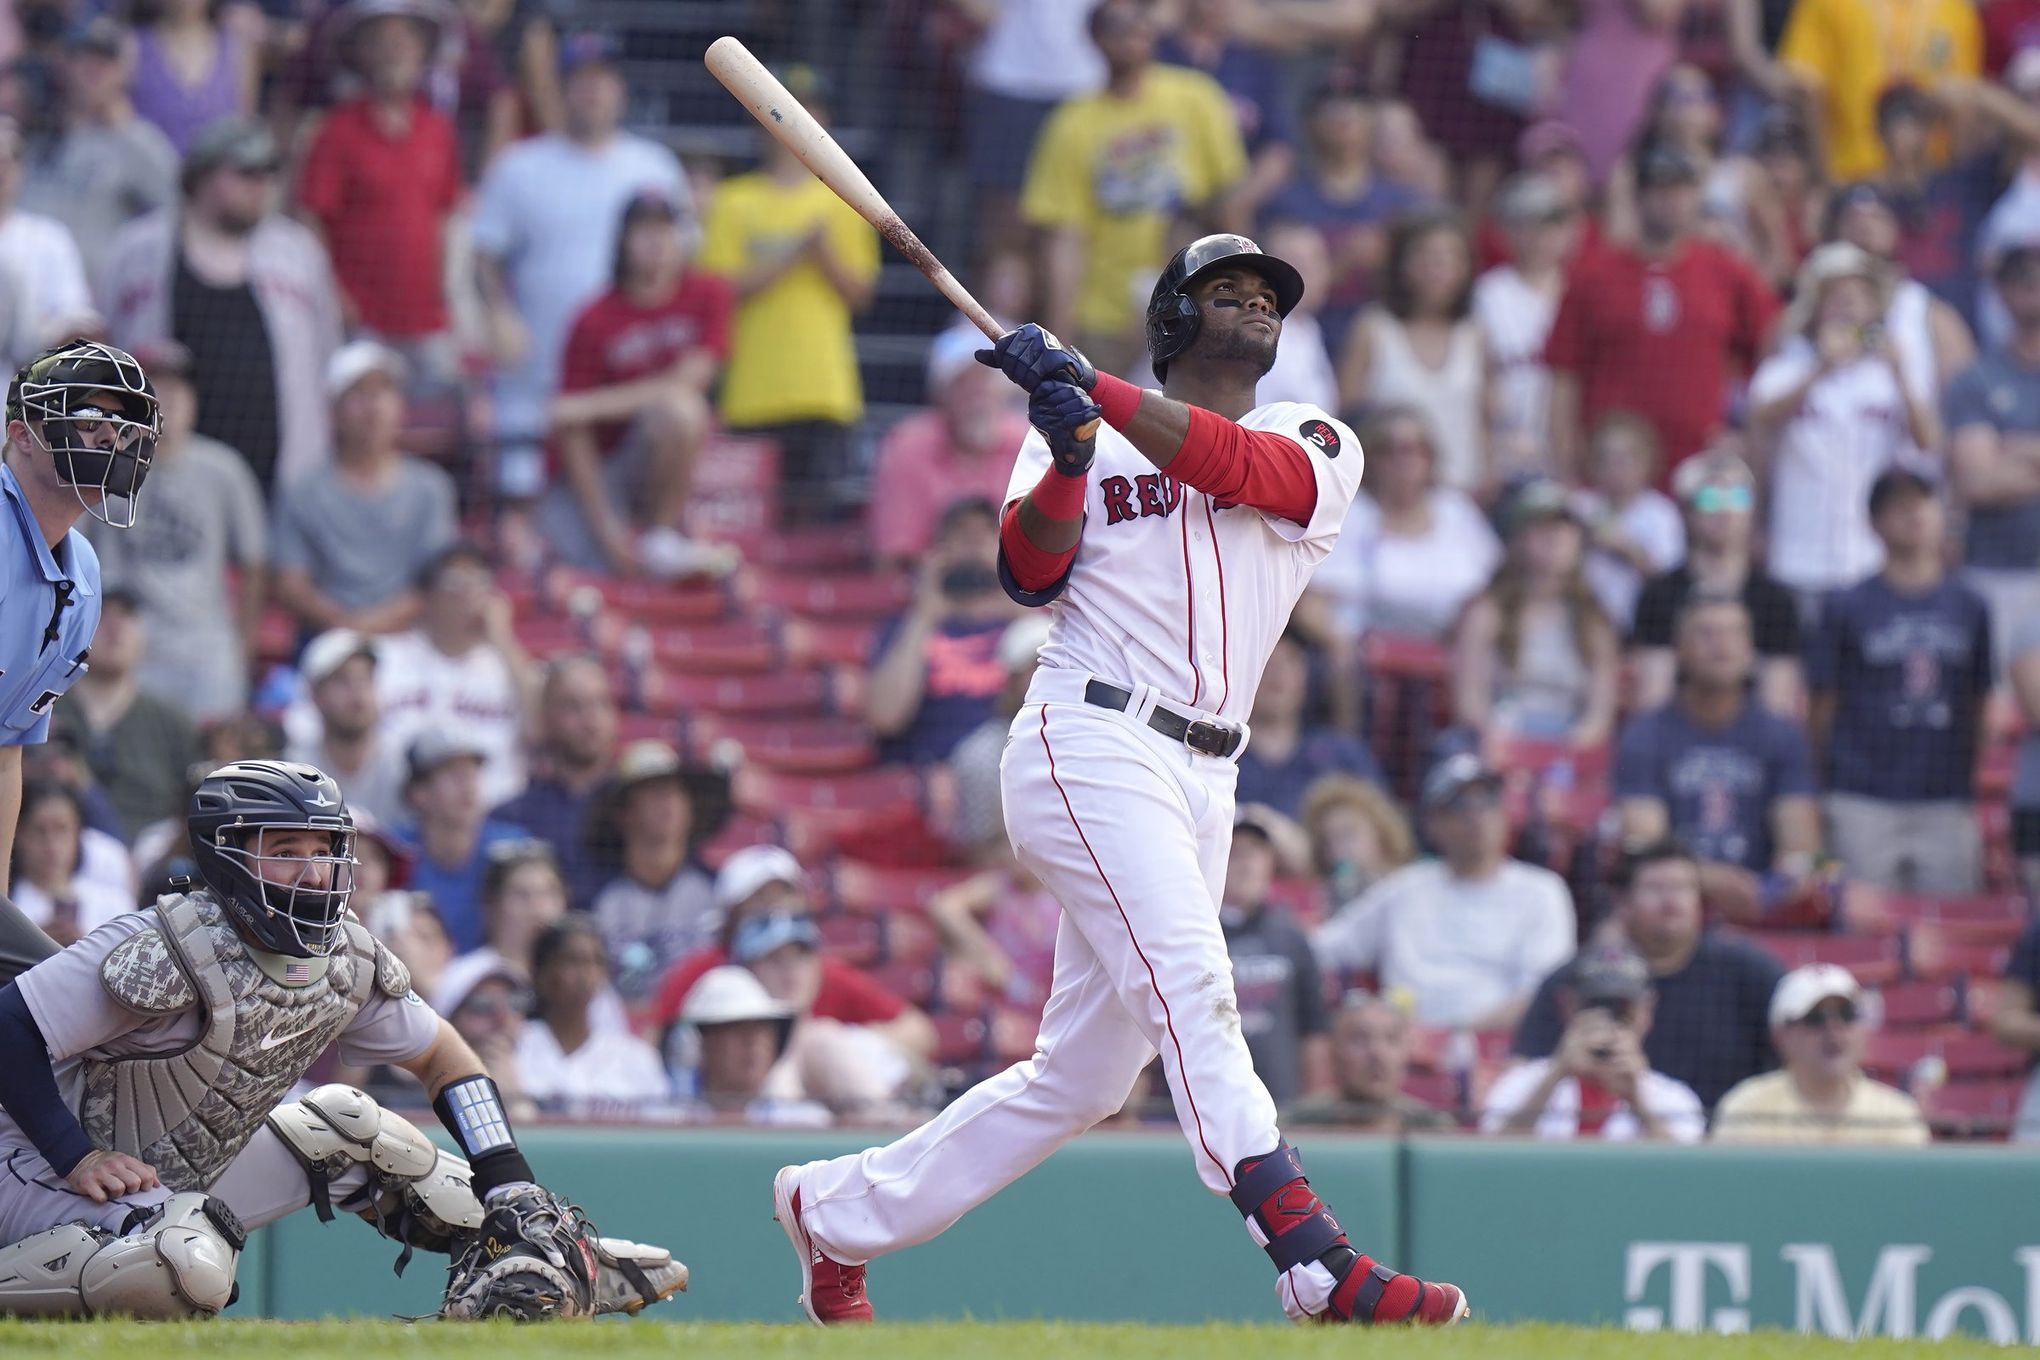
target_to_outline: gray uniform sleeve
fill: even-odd
[[[100,981],[100,968],[113,949],[151,924],[153,915],[135,913],[116,918],[20,975],[15,982],[43,1034],[53,1062],[75,1057],[148,1025],[162,1024],[162,1019],[130,1011],[113,1000]]]
[[[412,1061],[427,1051],[439,1036],[439,1017],[413,990],[400,999],[391,998],[374,989],[371,995],[338,1039],[342,1061],[354,1066],[394,1065]]]

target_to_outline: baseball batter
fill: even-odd
[[[801,1259],[804,1309],[818,1323],[870,1320],[864,1263],[931,1238],[1121,1105],[1158,1050],[1200,1179],[1235,1205],[1278,1272],[1277,1295],[1292,1320],[1451,1324],[1468,1314],[1462,1290],[1393,1272],[1355,1249],[1309,1185],[1248,1057],[1218,912],[1233,824],[1236,767],[1260,675],[1301,591],[1337,536],[1362,476],[1362,453],[1349,429],[1315,406],[1255,403],[1256,384],[1273,362],[1282,323],[1304,291],[1297,271],[1241,236],[1203,237],[1174,256],[1156,285],[1148,309],[1149,350],[1165,392],[1144,391],[1102,372],[1036,324],[1010,331],[980,356],[1029,392],[1032,430],[1019,454],[1000,534],[1000,576],[1016,600],[1055,609],[1040,668],[1012,728],[1001,767],[1005,820],[1016,855],[1062,902],[1052,989],[1033,1057],[984,1082],[897,1143],[779,1171],[774,1209]]]
[[[447,1317],[573,1317],[640,1309],[685,1287],[688,1271],[664,1250],[597,1236],[581,1213],[535,1183],[490,1079],[463,1039],[412,992],[406,968],[350,916],[353,825],[335,781],[310,765],[248,760],[219,768],[197,789],[187,824],[203,886],[111,922],[0,987],[0,1244],[0,1315],[212,1316],[230,1302],[245,1232],[309,1205],[330,1220],[334,1205],[368,1219],[385,1235],[415,1245],[455,1256],[442,1311]],[[347,1062],[397,1064],[420,1078],[466,1159],[440,1152],[413,1125],[355,1089],[330,1084],[285,1102],[314,1059],[336,1039]]]

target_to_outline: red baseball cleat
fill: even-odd
[[[800,1303],[810,1320],[821,1326],[873,1322],[875,1313],[866,1293],[866,1266],[840,1263],[827,1256],[810,1238],[803,1221],[796,1167],[788,1166],[777,1172],[774,1182],[775,1220],[779,1222],[800,1259],[802,1279]]]
[[[1465,1292],[1453,1284],[1427,1282],[1406,1274],[1400,1274],[1360,1256],[1334,1292],[1328,1308],[1316,1317],[1322,1323],[1355,1323],[1377,1325],[1449,1326],[1464,1320],[1471,1312]]]

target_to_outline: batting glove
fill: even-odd
[[[1036,323],[1027,323],[1000,336],[990,348],[976,351],[975,356],[980,363],[999,369],[1018,386],[1032,395],[1045,382],[1057,378],[1089,392],[1096,382],[1096,369],[1081,352]]]
[[[1088,472],[1095,455],[1095,431],[1102,411],[1081,387],[1060,379],[1048,379],[1035,389],[1029,404],[1029,422],[1045,436],[1057,470],[1069,476],[1081,476]]]

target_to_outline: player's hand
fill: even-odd
[[[1586,1010],[1578,1013],[1567,1026],[1553,1055],[1553,1062],[1567,1075],[1583,1076],[1595,1070],[1604,1059],[1600,1056],[1612,1043],[1613,1021],[1604,1011]]]
[[[1073,346],[1067,345],[1044,327],[1030,322],[1000,336],[990,348],[976,351],[975,356],[979,362],[1002,371],[1009,379],[1031,395],[1045,382],[1055,378],[1072,384],[1088,392],[1096,383],[1096,370],[1087,358]]]
[[[75,1191],[97,1203],[160,1186],[160,1181],[154,1168],[136,1158],[120,1152],[95,1149],[77,1163],[66,1178],[67,1184]]]
[[[1647,1065],[1634,1030],[1617,1026],[1609,1046],[1611,1054],[1595,1066],[1594,1075],[1601,1085],[1633,1106],[1639,1098],[1640,1078]]]
[[[1101,417],[1100,409],[1084,390],[1066,381],[1051,379],[1036,388],[1029,402],[1029,422],[1044,435],[1057,469],[1067,475],[1080,476],[1087,472],[1094,460],[1096,424]]]

